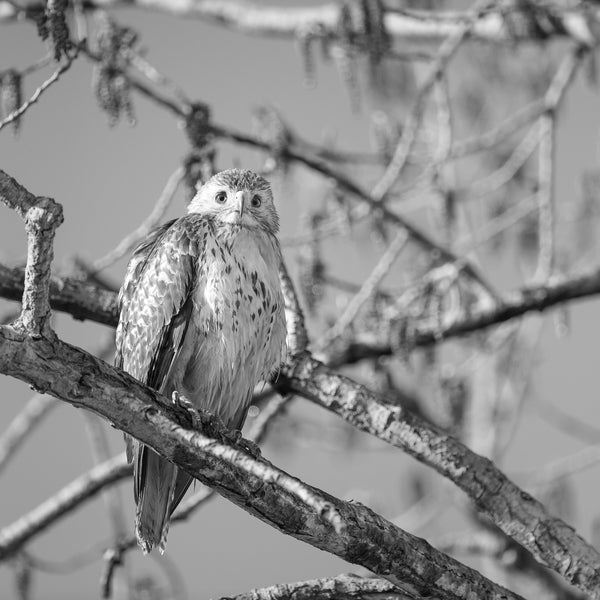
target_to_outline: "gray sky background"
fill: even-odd
[[[81,58],[24,118],[21,135],[15,141],[7,130],[0,133],[0,166],[35,194],[51,196],[64,205],[65,219],[56,241],[56,260],[59,265],[75,252],[90,260],[102,255],[143,219],[186,152],[188,142],[172,116],[141,97],[133,96],[138,125],[109,128],[91,93],[91,65]],[[251,108],[267,101],[282,109],[286,118],[305,139],[320,142],[325,134],[336,135],[339,147],[358,150],[368,148],[368,111],[352,114],[346,92],[333,68],[319,64],[317,90],[304,88],[299,58],[292,43],[249,38],[189,20],[122,10],[116,18],[138,30],[151,62],[183,87],[189,96],[211,105],[215,122],[249,132]],[[253,587],[359,570],[280,533],[219,498],[196,514],[188,523],[172,527],[166,557],[177,565],[193,598],[235,594]],[[577,304],[571,314],[571,334],[558,340],[549,319],[544,330],[535,378],[522,422],[503,466],[522,484],[531,479],[530,473],[552,460],[583,447],[583,443],[553,429],[538,415],[539,402],[552,402],[590,425],[600,426],[598,403],[597,342],[600,336],[599,304],[596,300]],[[404,483],[409,475],[424,469],[401,453],[357,432],[355,446],[325,442],[315,425],[325,424],[334,435],[340,427],[330,415],[299,400],[292,409],[302,425],[265,445],[264,455],[280,467],[334,494],[363,501],[392,519],[410,502]],[[11,522],[92,465],[81,413],[61,404],[0,476],[0,528]],[[566,202],[580,192],[580,172],[598,164],[598,93],[579,82],[568,100],[559,133],[558,202]],[[30,546],[35,555],[58,560],[72,555],[110,534],[103,505],[98,499],[67,518]],[[282,221],[282,236],[296,232],[303,206],[321,200],[322,187],[301,169],[294,169],[287,182],[273,181]],[[69,576],[40,575],[34,584],[34,597],[51,600],[96,597],[101,561]],[[0,28],[0,68],[23,68],[44,56],[45,50],[31,24],[17,24]],[[597,509],[598,469],[590,469],[572,478],[577,491],[573,524],[588,539]],[[0,261],[20,261],[25,251],[24,229],[19,218],[0,205]],[[337,261],[340,275],[358,281],[374,263],[378,248],[339,243]],[[111,332],[106,328],[58,316],[59,335],[92,351]],[[4,428],[32,393],[23,383],[0,377],[0,422]],[[236,163],[257,168],[261,163],[253,153],[224,144],[219,146],[218,165],[224,169]],[[12,598],[12,571],[0,565],[0,597]],[[134,556],[134,573],[158,573],[155,560]],[[485,265],[491,279],[502,285],[507,283],[502,260]],[[440,526],[448,531],[460,527],[451,508]],[[131,517],[134,505],[129,481],[122,494]],[[46,71],[27,79],[27,93],[47,75]],[[123,275],[125,260],[109,271],[117,282]],[[122,449],[120,433],[110,433],[115,452]],[[182,196],[171,213],[175,216],[184,210]],[[441,530],[437,523],[418,535]],[[441,486],[450,497],[456,493],[450,486]],[[293,262],[295,251],[285,253]]]

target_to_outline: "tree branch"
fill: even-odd
[[[254,590],[219,600],[363,600],[416,600],[424,596],[403,592],[386,580],[374,578],[365,578],[350,574],[329,578],[324,578],[292,583],[280,584]]]
[[[358,428],[402,449],[452,481],[469,496],[479,511],[489,517],[505,533],[527,548],[540,561],[560,574],[568,581],[594,597],[600,598],[600,554],[575,533],[572,528],[561,520],[549,515],[544,506],[513,483],[487,459],[474,453],[456,439],[440,431],[434,426],[399,406],[386,403],[377,395],[348,378],[336,373],[306,353],[303,357],[296,357],[295,363],[286,367],[281,374],[276,385],[280,391],[298,394],[335,413]]]
[[[119,481],[131,476],[133,467],[126,462],[125,452],[105,462],[98,465],[66,486],[64,488],[34,509],[20,518],[12,524],[0,530],[0,561],[9,557],[19,550],[30,540],[48,527],[61,517],[93,497],[102,490]]]
[[[165,397],[142,385],[126,373],[120,372],[98,359],[56,338],[34,338],[7,326],[0,328],[0,372],[20,379],[76,406],[89,409],[106,418],[118,428],[134,436],[245,510],[281,531],[381,575],[404,590],[430,593],[442,599],[467,598],[474,595],[515,600],[518,596],[497,586],[474,571],[430,547],[427,543],[402,531],[366,507],[355,503],[345,502],[298,481],[297,488],[286,484],[290,477],[263,459],[255,459],[229,442],[221,442],[180,425],[181,417]],[[0,545],[0,559],[8,557],[15,544],[4,534],[4,546]],[[324,504],[315,503],[311,498],[324,498]]]
[[[17,212],[24,219],[28,240],[28,249],[27,264],[25,270],[22,309],[18,324],[31,334],[37,336],[49,333],[48,318],[50,313],[49,292],[50,268],[53,256],[53,242],[56,228],[63,222],[62,207],[49,198],[35,197],[6,173],[0,169],[0,201]]]
[[[0,435],[0,473],[10,459],[25,440],[35,429],[35,428],[48,413],[53,408],[57,405],[56,399],[45,395],[35,394],[9,425],[5,431]]]

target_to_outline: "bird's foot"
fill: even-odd
[[[254,458],[256,459],[261,457],[261,452],[259,446],[250,440],[243,438],[241,430],[226,430],[223,435],[224,439],[238,446],[239,446]]]
[[[172,401],[175,406],[185,411],[191,421],[191,425],[194,430],[206,430],[207,427],[214,428],[215,424],[214,422],[215,418],[214,416],[207,412],[199,409],[195,406],[186,398],[177,391],[173,391],[172,396]]]

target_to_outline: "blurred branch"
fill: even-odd
[[[403,591],[383,579],[360,577],[350,574],[329,578],[318,579],[286,584],[281,584],[254,590],[219,600],[351,600],[416,600],[423,598],[430,597],[427,592],[424,597],[420,594]]]
[[[481,15],[492,4],[487,0],[478,0],[461,21],[458,27],[448,35],[438,50],[435,61],[431,65],[419,90],[409,110],[403,126],[401,135],[391,159],[384,173],[372,190],[371,196],[377,202],[382,202],[398,179],[404,168],[417,137],[423,115],[427,105],[427,99],[443,71]]]
[[[128,255],[141,239],[142,239],[158,224],[173,201],[176,192],[185,174],[184,167],[179,167],[170,176],[161,194],[155,204],[150,213],[139,226],[120,241],[115,248],[102,257],[93,262],[92,270],[97,272],[107,268],[116,262],[124,256]]]
[[[30,98],[17,109],[12,112],[0,121],[0,130],[9,124],[17,120],[33,105],[38,101],[43,92],[60,79],[61,75],[67,71],[71,66],[73,62],[77,57],[80,50],[76,49],[72,56],[68,57],[66,62],[61,66],[46,80],[38,87]]]
[[[572,277],[555,277],[546,284],[527,287],[515,292],[503,295],[502,300],[493,307],[475,310],[469,315],[449,325],[440,327],[415,325],[414,333],[410,343],[416,346],[428,346],[451,338],[460,337],[520,317],[531,311],[541,312],[563,303],[600,295],[600,266],[583,273]],[[100,287],[83,283],[75,279],[53,277],[50,290],[50,301],[52,308],[69,314],[78,319],[86,319],[115,327],[117,323],[117,294]],[[359,333],[348,345],[329,358],[328,362],[337,366],[373,357],[392,354],[392,349],[387,340],[375,340],[372,335]],[[23,289],[23,269],[11,269],[0,265],[0,297],[17,300]]]
[[[35,394],[27,403],[24,408],[20,411],[0,437],[0,473],[10,459],[27,438],[34,432],[36,427],[57,403],[57,399],[47,395]]]
[[[337,36],[337,25],[339,17],[339,4],[332,3],[309,7],[291,7],[267,6],[252,2],[224,0],[136,0],[85,0],[82,4],[87,11],[99,8],[138,8],[167,13],[186,18],[196,18],[249,35],[280,38],[296,38],[301,30],[311,27],[319,28],[325,38],[334,40]],[[423,11],[418,17],[415,13],[386,11],[385,26],[388,35],[401,40],[434,42],[453,34],[462,27],[470,13],[463,12]],[[512,20],[523,22],[523,27],[517,28],[507,26],[503,2],[497,9],[493,8],[480,16],[470,34],[472,38],[492,42],[525,42],[540,39],[540,32],[534,27],[527,27],[532,14],[515,3],[511,8]],[[597,10],[590,7],[590,18],[582,10],[570,9],[552,11],[553,20],[547,19],[549,24],[544,33],[545,37],[570,37],[591,44],[594,38],[588,19],[597,20]],[[0,22],[14,20],[23,13],[30,14],[40,7],[36,2],[28,4],[26,9],[20,10],[12,3],[5,0],[0,3]],[[536,2],[539,11],[551,10],[552,2]]]
[[[359,290],[348,303],[343,312],[331,328],[323,334],[322,338],[317,343],[317,347],[324,348],[330,344],[343,334],[350,325],[366,302],[376,294],[378,286],[388,273],[401,252],[405,248],[408,238],[405,230],[401,229],[396,234],[388,246],[378,262]]]
[[[441,260],[459,265],[460,270],[468,275],[494,298],[496,294],[483,276],[465,257],[458,257],[435,241],[432,237],[409,222],[402,216],[389,210],[381,200],[388,191],[386,181],[391,181],[392,172],[397,166],[393,158],[381,181],[375,185],[373,193],[369,193],[344,174],[334,169],[318,156],[303,149],[288,146],[278,149],[256,137],[248,135],[218,125],[208,124],[208,131],[217,138],[228,139],[241,144],[263,149],[272,153],[277,152],[282,160],[295,161],[336,182],[339,187],[357,198],[365,205],[361,216],[371,213],[398,227],[404,228],[414,242]],[[128,79],[133,88],[186,120],[193,115],[194,105],[183,106],[165,98],[144,84],[131,77],[128,73],[122,72]],[[461,41],[452,39],[439,61],[437,69],[449,59],[454,48],[453,44]],[[435,81],[439,71],[434,67],[431,78],[422,89],[422,94],[426,94]],[[85,54],[96,62],[101,59],[87,48]],[[411,134],[403,134],[406,143],[412,145]]]
[[[108,486],[130,476],[132,472],[132,466],[126,463],[125,452],[95,467],[63,488],[62,490],[16,521],[0,530],[0,561],[4,560],[19,550],[30,540],[44,530],[58,519],[94,496]]]

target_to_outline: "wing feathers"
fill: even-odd
[[[162,392],[171,393],[165,387],[181,350],[193,309],[191,294],[194,285],[198,251],[197,235],[198,225],[190,216],[166,224],[153,231],[137,248],[130,261],[120,296],[120,320],[117,332],[117,350],[115,363],[144,383]],[[126,435],[128,459],[134,461],[134,495],[137,503],[136,530],[138,541],[144,552],[148,552],[155,546],[164,549],[178,469],[141,443]]]

